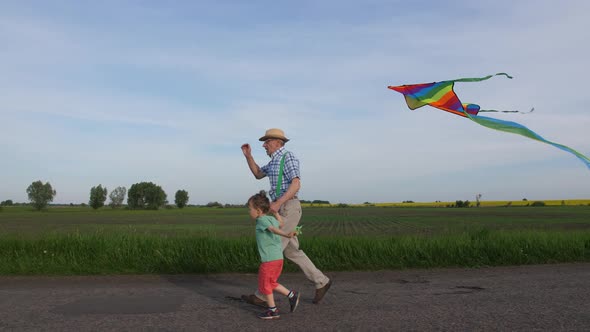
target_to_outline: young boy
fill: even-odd
[[[300,296],[299,292],[287,289],[277,281],[283,268],[283,256],[281,242],[279,235],[290,238],[295,236],[295,232],[287,233],[281,230],[282,220],[279,214],[275,212],[274,217],[267,215],[270,208],[270,203],[264,190],[259,192],[248,199],[248,204],[250,217],[256,221],[256,238],[258,249],[261,259],[261,264],[259,268],[258,281],[258,285],[260,293],[266,296],[268,307],[266,311],[257,316],[262,319],[276,319],[280,318],[279,312],[274,301],[273,290],[288,297],[290,305],[290,311],[294,312],[298,305]]]

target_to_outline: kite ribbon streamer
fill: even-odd
[[[564,145],[549,141],[545,139],[531,130],[524,126],[514,122],[501,120],[482,116],[472,116],[466,113],[471,120],[483,126],[500,131],[502,131],[520,135],[545,143],[552,145],[564,151],[572,153],[584,163],[590,170],[590,159],[577,151]]]
[[[509,113],[516,113],[525,114],[532,113],[534,110],[534,108],[530,108],[532,109],[527,112],[522,112],[517,110],[513,111],[508,111],[490,110],[479,110],[479,112],[492,112]]]
[[[473,104],[463,104],[455,93],[453,89],[455,82],[478,82],[489,79],[495,76],[502,75],[512,79],[512,77],[505,73],[499,73],[479,78],[464,78],[446,81],[419,84],[396,86],[388,86],[388,88],[403,94],[408,107],[412,110],[428,105],[463,117],[466,117],[483,126],[493,129],[520,135],[552,145],[564,151],[572,153],[578,158],[590,169],[590,159],[575,150],[563,145],[549,141],[524,126],[514,122],[501,120],[482,116],[478,116],[478,112],[507,112],[514,113],[519,111],[481,110],[479,105]]]

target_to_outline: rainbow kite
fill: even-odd
[[[562,150],[572,153],[578,158],[590,169],[590,159],[575,150],[563,145],[549,141],[524,126],[514,122],[501,120],[478,115],[479,112],[507,112],[505,113],[523,112],[513,111],[481,110],[479,105],[473,104],[463,104],[455,93],[453,89],[455,82],[477,82],[489,79],[494,76],[501,75],[511,79],[512,77],[505,73],[496,73],[498,74],[477,78],[465,78],[453,80],[429,83],[397,86],[388,86],[388,88],[403,94],[407,103],[408,107],[412,110],[428,105],[469,119],[483,126],[493,129],[520,135],[552,145]]]

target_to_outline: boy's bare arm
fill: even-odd
[[[279,223],[279,228],[283,228],[284,224],[284,222],[282,218],[279,213],[275,211],[276,212],[273,212],[274,217],[276,218]]]
[[[273,233],[276,234],[280,235],[284,237],[291,238],[295,236],[296,235],[295,232],[290,232],[288,233],[283,231],[278,228],[271,226],[270,225],[267,229]]]

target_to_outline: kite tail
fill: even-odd
[[[489,75],[484,77],[478,78],[463,78],[459,79],[451,80],[451,82],[478,82],[482,81],[487,80],[495,76],[499,76],[500,75],[505,76],[510,79],[514,78],[513,77],[505,73],[495,73],[497,74]]]
[[[493,129],[520,135],[552,145],[562,150],[573,154],[585,164],[590,170],[590,159],[584,155],[573,149],[564,145],[549,141],[524,126],[514,122],[501,120],[482,116],[472,116],[466,113],[471,120],[483,126]]]
[[[479,112],[494,112],[511,113],[515,113],[526,114],[530,113],[534,111],[534,108],[530,108],[532,109],[527,112],[522,112],[517,110],[515,111],[508,111],[490,110],[481,110],[480,108]]]

